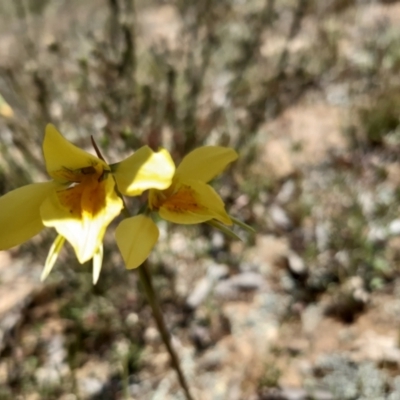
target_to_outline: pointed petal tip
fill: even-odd
[[[104,246],[100,245],[93,257],[93,285],[96,285],[99,279],[102,266],[103,256],[103,247]]]
[[[61,182],[66,180],[61,178],[57,172],[65,169],[74,170],[86,167],[88,166],[102,164],[104,169],[108,169],[107,165],[104,161],[80,148],[76,146],[65,138],[52,123],[46,125],[43,143],[43,151],[47,172],[52,178]]]
[[[240,220],[231,216],[230,217],[231,219],[235,225],[237,225],[249,233],[254,234],[256,233],[256,230],[254,228]]]
[[[221,232],[235,240],[243,241],[244,240],[240,237],[230,229],[228,228],[217,220],[209,220],[211,221],[207,221],[207,224],[221,231]]]
[[[51,246],[46,260],[45,265],[42,271],[40,279],[42,283],[46,278],[47,278],[53,268],[55,263],[62,248],[65,242],[65,238],[63,236],[59,235],[58,235]]]

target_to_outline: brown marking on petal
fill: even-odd
[[[56,178],[56,179],[60,181],[64,181],[73,183],[80,182],[80,176],[75,171],[67,169],[65,167],[62,169],[54,172],[53,174]]]
[[[93,182],[92,180],[89,186],[88,184],[83,193],[81,203],[83,212],[90,215],[95,215],[99,213],[105,207],[106,199],[106,183],[105,179],[99,182],[96,178]]]
[[[64,167],[61,169],[53,172],[53,176],[55,176],[57,180],[69,182],[74,183],[78,183],[85,179],[85,176],[91,175],[96,176],[99,180],[102,176],[110,171],[104,170],[103,165],[99,163],[95,164],[73,170],[66,167]]]
[[[89,167],[85,167],[80,169],[80,172],[85,175],[91,175],[96,173],[97,172],[95,168],[96,167],[90,166]]]
[[[186,185],[181,185],[177,191],[169,196],[164,200],[160,206],[162,206],[173,212],[184,213],[188,211],[197,212],[205,209],[198,203],[195,197],[195,193],[191,187]]]
[[[80,218],[82,210],[81,205],[81,199],[84,187],[78,184],[78,185],[57,192],[57,196],[60,203],[64,208],[68,209],[68,210],[72,217]]]
[[[104,209],[106,202],[106,177],[108,176],[107,171],[103,171],[103,168],[98,166],[88,166],[75,171],[65,170],[67,172],[63,176],[73,176],[73,180],[69,181],[76,184],[64,190],[62,190],[57,192],[58,199],[62,207],[66,208],[72,217],[81,219],[83,215],[94,216]]]
[[[148,201],[149,205],[150,210],[158,210],[167,198],[166,191],[162,191],[154,189],[151,189],[149,193]]]

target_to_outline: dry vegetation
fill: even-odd
[[[177,0],[173,1],[113,0],[0,0],[0,195],[29,182],[47,179],[40,149],[45,124],[52,121],[68,139],[88,149],[92,134],[110,162],[116,162],[143,144],[168,147],[177,162],[192,148],[207,144],[231,145],[240,152],[240,160],[214,183],[226,201],[229,212],[256,228],[257,234],[238,243],[205,226],[178,227],[160,223],[161,239],[150,260],[158,293],[168,325],[196,400],[311,400],[400,399],[400,91],[400,1],[307,0]],[[106,239],[106,256],[100,282],[92,287],[90,265],[80,266],[68,247],[45,284],[39,284],[40,272],[54,233],[48,230],[28,243],[0,255],[0,399],[183,399],[135,271],[126,271],[114,244],[111,226]],[[130,206],[139,207],[140,198]]]

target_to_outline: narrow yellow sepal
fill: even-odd
[[[215,228],[219,230],[226,235],[232,238],[233,239],[242,241],[242,239],[236,234],[234,232],[218,221],[216,220],[210,220],[206,222],[206,223]]]
[[[98,281],[100,274],[102,266],[103,258],[103,245],[101,244],[96,251],[93,257],[93,285],[95,285]]]
[[[63,236],[59,235],[58,235],[54,241],[49,251],[40,279],[42,282],[47,278],[51,271],[57,259],[59,254],[62,249],[65,242],[65,238]]]
[[[256,230],[254,228],[240,220],[231,216],[230,217],[235,225],[237,225],[248,232],[248,233],[255,234],[256,232]]]

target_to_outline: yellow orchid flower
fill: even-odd
[[[43,151],[47,172],[54,179],[48,182],[31,184],[12,191],[0,198],[0,250],[5,250],[28,240],[42,230],[45,226],[55,228],[58,235],[50,249],[42,275],[42,281],[49,274],[66,239],[71,244],[80,263],[93,259],[93,283],[97,282],[101,269],[103,254],[103,238],[107,227],[114,218],[119,215],[123,207],[123,202],[115,190],[115,179],[119,181],[125,192],[135,196],[152,187],[166,188],[170,185],[174,171],[167,167],[164,173],[162,169],[157,175],[153,173],[164,161],[168,166],[169,159],[164,152],[154,153],[149,147],[145,146],[119,164],[117,177],[113,177],[110,166],[103,160],[75,146],[64,138],[50,123],[46,128],[43,145]]]
[[[214,221],[218,224],[232,225],[232,220],[225,210],[224,204],[221,198],[207,182],[223,171],[227,165],[237,159],[238,155],[233,149],[215,146],[205,146],[197,149],[188,154],[182,161],[176,170],[171,184],[166,190],[150,189],[148,201],[148,210],[158,212],[159,216],[168,221],[180,224],[195,224],[210,221]],[[148,215],[139,215],[124,220],[117,228],[115,233],[117,243],[128,269],[136,268],[147,258],[152,248],[158,240],[158,228]]]

